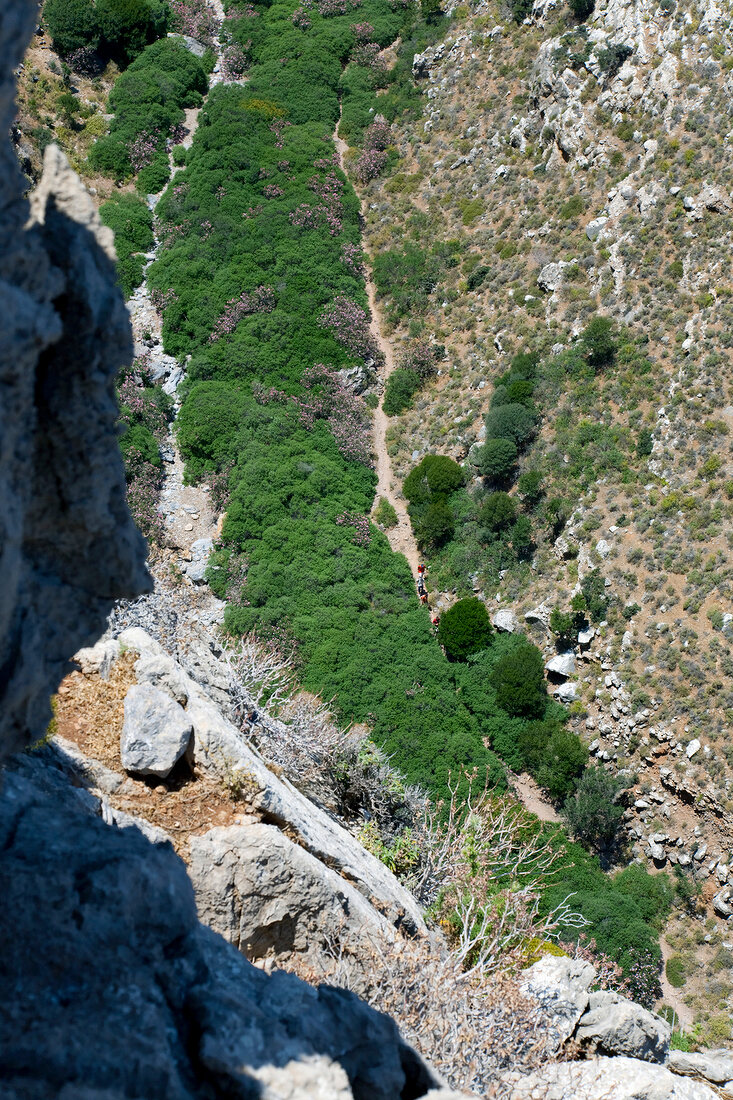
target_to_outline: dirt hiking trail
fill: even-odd
[[[410,567],[413,577],[416,577],[420,556],[413,534],[404,498],[400,495],[386,443],[386,435],[390,420],[384,411],[381,399],[372,418],[373,448],[376,460],[377,484],[373,509],[378,505],[380,497],[384,497],[394,508],[398,518],[398,524],[385,532],[393,550],[404,555]],[[394,352],[390,342],[383,335],[381,325],[381,312],[377,303],[369,257],[365,252],[365,283],[371,316],[370,331],[384,357],[384,364],[380,373],[380,381],[384,384],[396,367]],[[347,174],[344,165],[344,157],[349,148],[347,143],[338,136],[338,122],[333,134],[340,167]],[[366,213],[365,201],[361,199],[361,216],[363,221]]]

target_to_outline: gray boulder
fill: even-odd
[[[547,955],[526,970],[522,976],[521,989],[538,1001],[549,1019],[551,1032],[547,1046],[550,1051],[557,1051],[572,1034],[589,1004],[589,988],[597,976],[592,964],[579,960]]]
[[[129,689],[124,702],[124,721],[120,748],[123,767],[128,771],[138,774],[165,778],[185,752],[190,741],[193,730],[192,722],[180,705],[163,692],[148,684],[136,684]]]
[[[575,673],[575,655],[571,652],[558,654],[550,659],[545,665],[546,671],[552,674],[567,678]]]
[[[491,619],[492,624],[498,631],[503,632],[516,633],[520,628],[520,624],[514,612],[508,609],[500,609],[494,613]]]
[[[646,1010],[639,1005],[613,992],[602,991],[591,994],[588,1009],[580,1020],[575,1039],[593,1052],[610,1055],[621,1055],[652,1062],[665,1062],[671,1034],[670,1025],[659,1016]]]
[[[383,950],[396,939],[394,929],[355,888],[274,827],[263,823],[211,829],[207,834],[191,838],[189,872],[195,891],[200,919],[251,958],[287,959],[295,953],[303,955],[317,972],[324,970],[336,947],[358,961],[360,955],[366,966],[373,949]]]
[[[500,1094],[508,1100],[536,1100],[539,1096],[546,1100],[719,1100],[719,1093],[702,1083],[677,1077],[664,1066],[625,1057],[602,1057],[581,1061],[549,1064],[524,1077],[514,1074],[507,1075],[502,1081],[503,1090]]]
[[[728,1049],[716,1049],[695,1053],[689,1053],[677,1050],[670,1051],[668,1062],[670,1068],[674,1073],[704,1078],[717,1084],[733,1081],[733,1052]]]

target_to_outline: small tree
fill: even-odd
[[[575,733],[563,727],[557,727],[546,746],[542,763],[536,774],[537,782],[547,790],[553,800],[561,804],[572,794],[586,765],[588,757],[588,750]]]
[[[478,467],[481,474],[496,484],[502,484],[509,479],[516,463],[518,454],[517,447],[511,439],[500,438],[502,439],[490,439],[479,452],[478,459]]]
[[[43,13],[45,21],[55,49],[63,56],[80,49],[88,48],[95,49],[99,45],[100,31],[98,18],[92,0],[47,0]]]
[[[586,20],[592,13],[594,9],[594,0],[569,0],[569,6],[575,18],[580,22]]]
[[[605,581],[599,569],[594,569],[585,576],[581,584],[582,592],[589,615],[593,622],[599,622],[604,619],[608,606],[608,599],[606,592]]]
[[[506,492],[499,491],[489,494],[482,503],[479,512],[479,522],[484,526],[495,532],[503,531],[512,525],[516,518],[516,506],[513,500]]]
[[[576,621],[576,616],[570,612],[563,612],[556,608],[552,612],[550,618],[550,629],[555,636],[558,646],[564,649],[571,648],[577,644],[579,627]]]
[[[437,498],[429,503],[419,517],[413,519],[413,527],[416,538],[421,549],[437,549],[450,539],[454,532],[454,519],[452,511],[443,498]]]
[[[486,607],[482,601],[472,596],[459,601],[441,616],[438,628],[438,639],[450,660],[462,660],[470,655],[488,647],[493,632]]]
[[[499,661],[491,673],[490,680],[495,690],[498,705],[511,716],[533,719],[541,718],[544,714],[547,706],[547,693],[542,655],[537,647],[527,642],[523,642]]]
[[[427,455],[410,473],[403,484],[403,491],[406,498],[411,502],[427,499],[431,496],[446,496],[460,488],[465,482],[464,472],[458,463],[446,456]]]
[[[601,368],[611,365],[615,358],[617,347],[612,320],[606,317],[596,316],[588,324],[582,334],[582,341],[585,347],[585,357],[588,363],[596,368]]]
[[[586,768],[575,792],[564,804],[563,813],[574,836],[585,845],[600,851],[608,849],[613,845],[623,816],[623,807],[616,802],[621,786],[619,780],[600,766]]]
[[[507,403],[491,409],[486,418],[486,431],[488,440],[501,438],[512,440],[518,449],[524,448],[534,434],[537,421],[537,415],[534,409],[520,403]]]
[[[539,502],[543,495],[542,474],[536,470],[528,470],[521,474],[518,480],[517,485],[518,494],[528,508],[534,508]]]

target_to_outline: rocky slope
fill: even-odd
[[[423,454],[437,451],[469,460],[486,433],[482,421],[497,378],[518,350],[538,349],[543,365],[535,399],[542,414],[541,428],[518,468],[542,473],[546,501],[562,501],[566,522],[561,534],[539,506],[532,518],[535,547],[531,563],[503,563],[476,549],[467,526],[456,535],[455,549],[436,558],[432,575],[439,607],[472,590],[483,595],[501,629],[529,629],[550,660],[557,654],[548,619],[553,608],[567,610],[580,581],[599,568],[610,605],[552,680],[596,760],[637,780],[626,818],[629,849],[650,868],[680,870],[698,901],[671,932],[677,955],[685,957],[689,992],[699,1019],[730,1010],[730,986],[714,977],[715,997],[695,983],[693,955],[711,965],[726,937],[731,772],[729,743],[731,644],[730,292],[728,262],[731,235],[729,14],[712,3],[630,4],[599,1],[583,23],[565,5],[537,3],[519,24],[503,6],[487,2],[456,7],[446,39],[414,59],[414,73],[423,94],[423,118],[392,129],[400,158],[390,179],[368,185],[368,238],[372,252],[438,240],[453,254],[421,314],[396,322],[396,344],[422,333],[445,344],[448,354],[439,376],[394,423],[389,437],[395,464],[403,477]],[[596,312],[612,318],[623,346],[615,365],[591,378],[573,377],[564,358]]]

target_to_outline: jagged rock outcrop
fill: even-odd
[[[386,950],[395,938],[395,930],[356,889],[273,826],[262,824],[249,824],[214,829],[190,841],[189,873],[194,887],[200,919],[235,945],[250,959],[268,958],[285,962],[294,954],[307,955],[308,963],[315,972],[325,972],[336,950],[351,960],[358,971],[360,958],[367,967],[373,949]]]
[[[110,254],[111,242],[80,182],[58,149],[46,149],[43,178],[31,207],[23,197],[25,184],[7,137],[13,117],[14,72],[37,21],[36,4],[12,0],[0,12],[0,131],[4,136],[0,148],[0,310],[3,320],[3,357],[0,363],[0,497],[2,504],[0,552],[0,754],[8,754],[38,734],[50,717],[48,698],[64,674],[70,654],[99,634],[115,598],[139,593],[147,587],[144,543],[127,513],[123,467],[117,444],[114,378],[121,365],[131,361],[132,343],[127,315]]]
[[[523,1078],[507,1077],[505,1096],[510,1100],[535,1100],[538,1096],[544,1100],[613,1100],[716,1100],[720,1095],[706,1084],[677,1077],[666,1067],[623,1057],[600,1057],[581,1062],[569,1062],[550,1064]]]
[[[5,960],[0,977],[0,1046],[3,1051],[3,1097],[13,1100],[104,1095],[105,1100],[160,1096],[167,1100],[332,1097],[372,1100],[422,1095],[439,1083],[417,1055],[402,1042],[393,1021],[362,1004],[352,993],[323,986],[317,989],[282,971],[267,977],[197,920],[193,890],[182,863],[166,843],[151,844],[137,827],[111,828],[99,817],[100,802],[82,787],[72,787],[73,775],[59,750],[51,748],[22,758],[5,774],[0,812],[0,892],[3,898],[0,925]]]
[[[361,844],[325,812],[312,803],[286,779],[276,776],[202,688],[141,628],[129,628],[119,635],[118,646],[142,654],[135,667],[137,681],[152,683],[178,701],[185,697],[185,715],[193,726],[192,755],[194,763],[213,776],[243,785],[247,789],[249,802],[268,820],[287,830],[307,852],[351,883],[394,925],[410,933],[425,928],[420,908],[412,895],[400,885],[383,864],[363,848]]]
[[[571,1039],[589,1053],[626,1056],[643,1061],[664,1062],[668,1052],[671,1028],[662,1018],[617,993],[607,991],[589,992],[596,978],[595,969],[590,963],[565,957],[546,956],[527,970],[522,981],[522,988],[539,1002],[549,1018],[553,1049],[558,1051]]]

